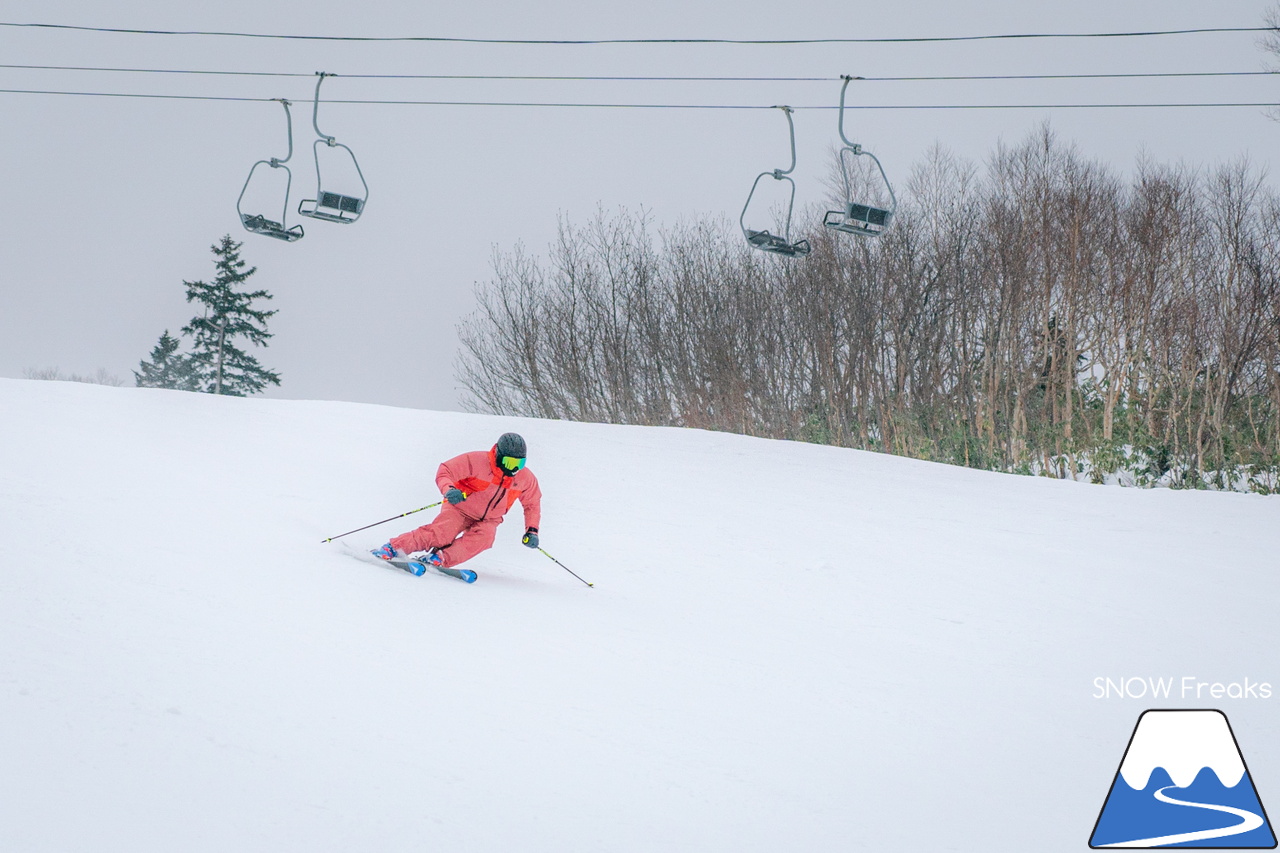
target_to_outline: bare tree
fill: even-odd
[[[988,468],[1101,478],[1127,458],[1153,481],[1232,487],[1246,470],[1272,472],[1254,486],[1275,489],[1280,455],[1280,198],[1245,161],[1207,172],[1140,161],[1130,182],[1064,143],[1046,125],[1018,145],[998,147],[982,171],[937,147],[909,174],[892,228],[875,240],[855,239],[821,228],[822,206],[796,214],[815,251],[801,263],[751,251],[725,219],[705,219],[655,230],[644,212],[599,213],[583,226],[564,221],[546,259],[533,258],[520,246],[494,257],[494,279],[478,288],[478,311],[462,325],[459,373],[477,409],[554,418],[695,427],[867,448]],[[850,192],[875,193],[871,175],[851,169]],[[843,197],[845,176],[833,165],[833,192]]]

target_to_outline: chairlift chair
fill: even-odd
[[[795,195],[795,182],[789,175],[794,170],[796,163],[796,153],[793,121],[791,116],[792,108],[788,106],[780,106],[788,121],[791,149],[791,166],[785,170],[778,169],[762,172],[757,176],[740,215],[740,227],[749,245],[753,248],[789,257],[802,257],[810,254],[811,248],[808,240],[790,241],[790,225]],[[791,187],[783,235],[777,235],[765,230],[752,230],[745,226],[745,215],[760,180],[766,176],[789,183]]]
[[[871,237],[879,236],[890,226],[896,207],[896,197],[882,165],[875,155],[847,139],[843,127],[846,90],[852,77],[845,75],[841,92],[838,129],[844,145],[840,152],[840,162],[845,194],[845,202],[842,209],[825,212],[823,225],[837,231]],[[888,208],[854,201],[848,166],[846,162],[846,154],[857,156],[866,155],[874,162],[888,191],[891,202]]]
[[[286,113],[289,146],[287,156],[282,159],[275,158],[257,161],[252,167],[237,201],[237,212],[245,229],[254,233],[290,242],[294,242],[304,236],[304,231],[301,225],[287,226],[286,222],[291,185],[292,173],[286,163],[291,159],[293,151],[290,102],[284,99],[277,99],[283,106]],[[287,177],[285,196],[279,221],[268,219],[265,214],[246,214],[242,208],[243,199],[257,168],[265,164],[273,169],[283,169]]]
[[[320,86],[326,76],[334,76],[323,72],[317,72],[318,77],[313,108],[313,126],[318,137],[313,145],[317,175],[317,191],[315,199],[305,199],[300,202],[298,212],[302,215],[334,223],[348,224],[356,221],[361,215],[368,196],[368,188],[357,160],[350,148],[333,137],[324,134],[318,127],[318,110]],[[354,196],[325,190],[320,165],[320,146],[322,142],[331,148],[344,148],[350,157],[364,190],[363,196]]]

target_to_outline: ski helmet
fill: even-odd
[[[498,440],[494,449],[494,461],[507,475],[513,476],[524,467],[526,452],[526,445],[524,439],[517,433],[505,433]]]
[[[513,432],[509,432],[503,434],[497,441],[496,448],[498,456],[510,456],[522,458],[527,456],[527,452],[525,440],[518,434]]]

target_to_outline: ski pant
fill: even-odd
[[[390,540],[390,544],[401,552],[415,552],[434,548],[441,549],[440,553],[444,566],[448,567],[457,565],[492,547],[501,518],[490,518],[478,521],[464,515],[452,505],[446,503],[436,518],[428,524]]]

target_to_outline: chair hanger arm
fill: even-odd
[[[794,169],[796,165],[796,152],[794,126],[792,116],[793,108],[785,104],[775,107],[782,110],[788,121],[790,141],[791,157],[791,166],[785,170],[775,169],[772,174],[775,178],[780,179],[784,176],[790,174]]]
[[[291,159],[293,152],[292,123],[290,110],[291,102],[286,99],[276,99],[282,105],[286,113],[287,125],[288,151],[286,157],[282,159],[276,158],[271,158],[270,165],[273,167],[281,166],[286,163]]]
[[[317,135],[330,146],[335,145],[335,137],[324,134],[318,127],[318,111],[320,87],[323,81],[326,76],[336,76],[325,72],[315,72],[318,76],[313,105],[313,127]]]

